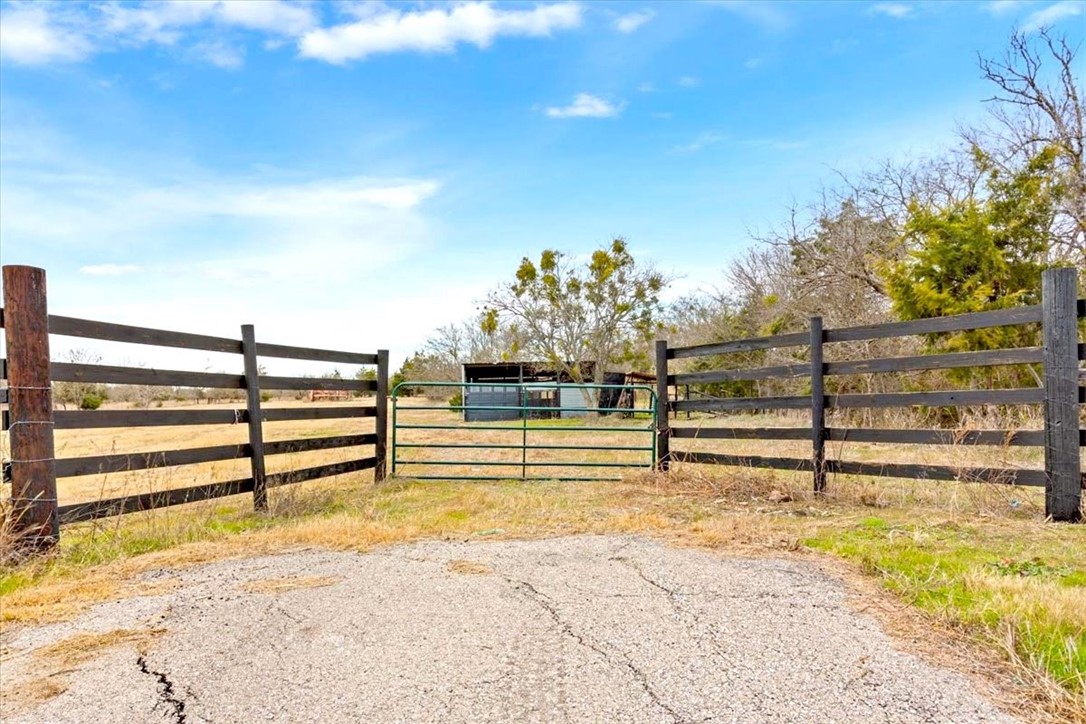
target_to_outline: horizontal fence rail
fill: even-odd
[[[658,340],[656,350],[657,394],[661,401],[669,400],[669,389],[741,381],[810,379],[810,394],[749,397],[709,397],[661,402],[658,429],[658,468],[666,471],[672,462],[760,467],[813,473],[816,492],[824,489],[826,473],[931,480],[979,482],[1046,487],[1046,514],[1057,520],[1078,520],[1086,477],[1081,468],[1081,447],[1086,446],[1086,430],[1080,429],[1080,405],[1086,402],[1086,372],[1079,363],[1086,358],[1086,345],[1078,339],[1078,320],[1086,316],[1086,300],[1076,299],[1077,277],[1073,269],[1053,269],[1043,272],[1042,304],[936,318],[823,330],[820,318],[812,318],[809,331],[673,348]],[[1040,405],[1046,422],[1043,430],[923,430],[827,427],[824,413],[837,409],[925,408]],[[983,445],[1005,447],[1042,447],[1045,452],[1045,470],[865,462],[825,459],[826,442],[920,445]],[[867,359],[823,361],[823,348],[826,344],[933,335],[996,327],[1038,324],[1044,344],[1038,346]],[[1040,368],[1038,387],[827,394],[823,387],[825,377],[1023,365]],[[666,412],[734,413],[740,411],[797,410],[810,409],[812,425],[801,427],[720,427],[671,424]],[[807,346],[809,362],[771,366],[671,372],[673,360]],[[671,440],[740,440],[811,441],[812,455],[808,458],[741,455],[671,449]]]
[[[267,508],[266,489],[372,469],[378,482],[384,477],[387,439],[388,352],[362,353],[255,342],[252,326],[243,325],[241,340],[53,315],[46,313],[45,272],[30,267],[4,266],[4,306],[0,308],[0,326],[5,332],[9,357],[0,359],[0,378],[8,380],[8,388],[0,392],[0,403],[7,405],[0,418],[11,439],[11,461],[5,464],[12,485],[11,510],[16,530],[35,546],[50,547],[59,539],[59,525],[252,492],[257,510]],[[56,459],[52,451],[52,431],[245,424],[249,436],[246,443],[142,452],[125,452]],[[233,409],[52,410],[49,391],[54,382],[237,390],[246,392],[246,406]],[[241,374],[49,361],[49,335],[239,355],[246,370]],[[58,506],[55,480],[229,461],[249,460],[250,477]],[[262,375],[258,361],[262,357],[377,366],[375,380]],[[276,422],[342,420],[375,417],[375,431],[309,438],[263,441],[263,424]],[[375,394],[375,405],[267,408],[261,406],[261,390],[338,391]],[[373,454],[355,459],[267,474],[264,469],[266,456],[353,449],[372,446]]]

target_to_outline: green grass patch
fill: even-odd
[[[1022,536],[1020,531],[1000,530],[992,524],[982,526],[910,523],[903,517],[893,522],[879,518],[865,518],[854,528],[828,527],[803,541],[809,547],[844,557],[880,579],[884,586],[910,603],[948,623],[979,634],[993,642],[1007,640],[1008,629],[1016,655],[1047,673],[1052,679],[1081,696],[1086,692],[1086,579],[1086,528],[1071,526],[1048,526],[1033,536]]]

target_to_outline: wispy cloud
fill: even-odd
[[[769,0],[713,0],[712,4],[756,24],[765,30],[773,32],[778,32],[788,29],[791,25],[791,19],[785,11],[776,3]]]
[[[879,14],[897,19],[903,19],[911,17],[914,12],[914,8],[910,5],[898,2],[880,2],[872,6],[870,11],[875,14]]]
[[[1023,6],[1024,4],[1023,0],[992,0],[984,5],[990,14],[997,15],[1003,15]]]
[[[220,40],[213,40],[194,44],[191,51],[193,57],[203,60],[217,67],[230,70],[238,69],[244,65],[245,55],[245,50],[243,46],[232,45]]]
[[[546,108],[545,113],[548,117],[561,119],[570,118],[605,118],[614,117],[620,114],[624,108],[624,104],[616,104],[588,93],[578,93],[570,104],[566,106],[552,106]]]
[[[127,264],[103,263],[105,264],[87,265],[79,268],[79,273],[92,276],[119,276],[141,272],[143,268],[139,265]]]
[[[1030,14],[1026,19],[1022,27],[1024,32],[1032,32],[1045,27],[1049,27],[1065,19],[1079,16],[1083,14],[1086,4],[1078,0],[1062,0]]]
[[[180,40],[184,31],[194,26],[205,24],[256,31],[278,36],[297,37],[317,25],[317,17],[311,4],[273,0],[212,0],[205,2],[194,2],[186,0],[168,0],[163,2],[145,2],[138,5],[104,4],[97,7],[103,15],[102,29],[122,40],[146,43],[173,44]]]
[[[298,37],[318,24],[314,5],[284,0],[210,0],[199,2],[170,0],[135,4],[101,3],[82,5],[59,3],[32,4],[24,2],[9,3],[0,12],[0,56],[17,63],[32,65],[83,60],[97,53],[152,44],[167,46],[184,46],[188,34],[198,27],[254,31],[276,38]],[[207,59],[223,67],[234,67],[242,52],[234,48],[229,61],[222,50]]]
[[[682,76],[676,82],[681,88],[694,88],[700,86],[702,82],[700,78],[692,76]]]
[[[638,92],[645,93],[650,93],[656,91],[655,85],[649,82],[641,82],[637,87]]]
[[[655,17],[655,10],[646,9],[625,14],[618,17],[614,21],[613,26],[619,33],[629,34],[634,32]]]
[[[452,52],[460,44],[469,44],[486,49],[500,36],[547,37],[558,31],[577,27],[581,24],[582,9],[575,2],[538,5],[530,9],[501,9],[488,2],[467,2],[450,7],[438,7],[406,12],[388,9],[360,18],[353,22],[313,30],[305,34],[300,41],[300,55],[340,65],[376,54],[408,51],[421,52]]]
[[[809,144],[805,141],[800,141],[766,138],[746,140],[745,145],[777,151],[792,151],[806,148]]]
[[[708,131],[700,134],[691,142],[673,147],[673,152],[684,153],[694,153],[727,140],[728,136],[722,133],[714,131]]]

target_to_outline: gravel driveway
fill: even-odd
[[[1013,722],[981,697],[963,677],[896,650],[874,620],[847,608],[845,585],[807,562],[779,559],[730,559],[634,537],[594,536],[531,541],[425,542],[363,554],[315,551],[222,562],[149,577],[165,584],[180,579],[173,591],[100,605],[72,622],[14,630],[5,636],[4,686],[9,694],[48,669],[41,648],[86,632],[132,631],[129,642],[103,649],[71,670],[51,674],[68,689],[40,703],[23,703],[5,722],[539,722]]]

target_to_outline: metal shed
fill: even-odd
[[[467,363],[463,365],[464,399],[464,418],[466,422],[479,422],[519,420],[525,414],[531,419],[568,418],[585,416],[586,411],[549,409],[587,407],[582,391],[567,374],[551,369],[546,363],[524,362],[501,363]],[[618,388],[601,390],[595,407],[634,407],[634,392]],[[639,373],[609,372],[603,377],[606,385],[623,385],[653,381],[653,377]],[[581,368],[588,377],[594,373],[594,362],[582,362]],[[470,409],[474,406],[482,407],[539,408],[530,410]],[[556,388],[555,383],[569,386]]]

